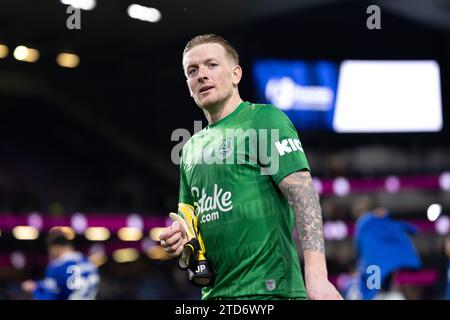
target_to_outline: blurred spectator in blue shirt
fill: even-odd
[[[356,223],[355,238],[358,261],[359,286],[361,293],[361,298],[365,300],[378,299],[401,299],[402,295],[399,293],[391,292],[392,288],[393,279],[395,272],[401,269],[418,269],[421,265],[421,261],[410,237],[418,231],[412,224],[393,220],[389,211],[384,208],[377,208],[363,214]],[[378,283],[370,283],[374,276],[379,278]]]
[[[51,231],[47,239],[47,246],[49,255],[51,260],[46,269],[44,280],[36,281],[28,280],[22,283],[22,289],[26,292],[32,294],[33,298],[37,300],[90,300],[95,299],[98,290],[99,278],[97,267],[79,252],[75,251],[72,241],[67,237],[65,233],[59,230]]]

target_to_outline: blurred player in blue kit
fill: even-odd
[[[75,251],[72,241],[66,235],[62,230],[53,230],[49,234],[46,240],[50,261],[45,272],[45,279],[38,281],[28,280],[22,283],[22,289],[31,295],[35,300],[90,300],[95,299],[98,290],[99,278],[97,267],[79,252]]]
[[[356,249],[358,257],[358,274],[359,278],[356,282],[359,286],[361,296],[359,297],[364,300],[381,299],[392,300],[404,299],[403,294],[399,290],[395,288],[394,279],[397,272],[401,270],[417,270],[421,267],[422,263],[411,237],[418,232],[417,228],[411,224],[393,219],[388,209],[379,207],[365,213],[365,214],[358,219],[355,231],[355,237]],[[372,288],[367,285],[368,279],[372,275],[368,270],[374,266],[380,269],[380,282],[381,286]]]

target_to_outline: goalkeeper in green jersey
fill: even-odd
[[[179,216],[186,218],[187,224],[175,214],[170,214],[175,222],[160,234],[161,245],[175,257],[179,257],[179,265],[184,267],[200,265],[196,270],[189,268],[190,276],[195,280],[195,272],[209,267],[206,281],[200,281],[203,299],[343,299],[328,279],[324,248],[321,209],[318,196],[313,186],[308,163],[296,130],[284,113],[272,106],[244,102],[239,95],[238,87],[242,74],[237,51],[221,36],[209,34],[198,36],[189,41],[183,52],[183,68],[191,96],[203,111],[209,124],[202,130],[196,133],[183,147],[180,168]],[[305,282],[302,277],[298,254],[292,234],[295,223],[303,250]],[[201,259],[200,264],[194,260]]]

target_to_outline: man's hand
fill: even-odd
[[[188,241],[187,237],[184,231],[180,226],[179,222],[173,222],[171,226],[164,229],[159,236],[159,238],[161,241],[161,245],[165,251],[169,253],[174,257],[180,256],[184,246]]]
[[[27,281],[22,282],[21,286],[23,291],[27,293],[31,293],[35,290],[36,286],[36,285],[35,281],[29,280],[25,280]]]
[[[332,283],[328,280],[326,276],[322,276],[316,275],[309,273],[305,273],[305,278],[307,295],[309,300],[344,300],[340,294],[336,289]]]

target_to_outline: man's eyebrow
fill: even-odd
[[[206,64],[214,60],[215,60],[217,59],[212,57],[210,58],[205,59],[207,60],[202,61],[202,63]],[[196,66],[199,64],[197,63],[191,63],[187,65],[186,69],[190,69],[188,68]]]
[[[197,63],[191,63],[187,65],[186,69],[189,69],[191,67],[197,66]]]
[[[205,60],[204,63],[207,63],[212,61],[213,60],[217,60],[214,58],[209,58]]]

